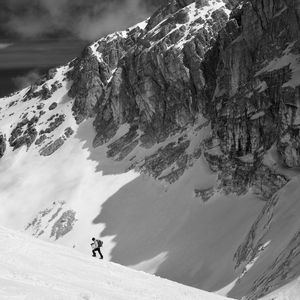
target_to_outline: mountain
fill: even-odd
[[[284,286],[295,289],[300,272],[298,261],[300,228],[299,213],[299,166],[300,162],[299,115],[300,92],[299,31],[300,6],[298,1],[286,0],[219,1],[215,0],[204,1],[174,0],[156,11],[149,19],[126,30],[108,35],[87,46],[80,56],[64,66],[51,70],[34,85],[0,100],[0,157],[0,186],[1,224],[10,228],[22,229],[39,238],[53,241],[88,253],[91,236],[100,236],[104,241],[104,257],[115,262],[167,278],[188,285],[239,299],[258,299]]]
[[[0,283],[0,295],[2,300],[9,299],[78,299],[86,300],[99,299],[107,300],[138,299],[179,299],[215,300],[230,299],[203,291],[185,286],[141,272],[126,268],[119,265],[90,258],[74,250],[43,242],[4,228],[0,226]]]

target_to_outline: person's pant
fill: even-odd
[[[103,259],[103,256],[100,250],[100,248],[95,248],[97,249],[92,250],[93,254],[93,256],[96,256],[96,252],[100,253],[99,254],[101,259]]]

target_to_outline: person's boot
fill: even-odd
[[[97,256],[93,254],[92,256],[95,257]]]

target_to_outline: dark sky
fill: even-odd
[[[0,97],[4,96],[9,94],[17,89],[21,89],[37,79],[39,75],[45,72],[52,67],[64,64],[80,54],[80,52],[86,43],[86,41],[76,40],[53,39],[51,40],[41,40],[19,41],[14,41],[7,47],[0,43]]]
[[[168,1],[166,0],[70,0],[0,0],[0,35],[8,37],[15,37],[28,39],[45,37],[62,36],[72,36],[80,39],[91,40],[97,39],[100,36],[117,30],[124,29],[148,17],[156,7]]]
[[[15,90],[27,85],[41,73],[54,66],[64,64],[79,54],[85,44],[117,30],[125,29],[130,26],[149,17],[154,10],[169,0],[0,0],[0,97],[8,94]]]

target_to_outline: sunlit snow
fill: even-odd
[[[74,299],[83,300],[172,300],[215,300],[230,299],[182,285],[141,272],[135,271],[116,264],[103,261],[80,253],[74,250],[41,241],[4,228],[0,225],[0,300],[7,300],[17,299],[62,300]]]

